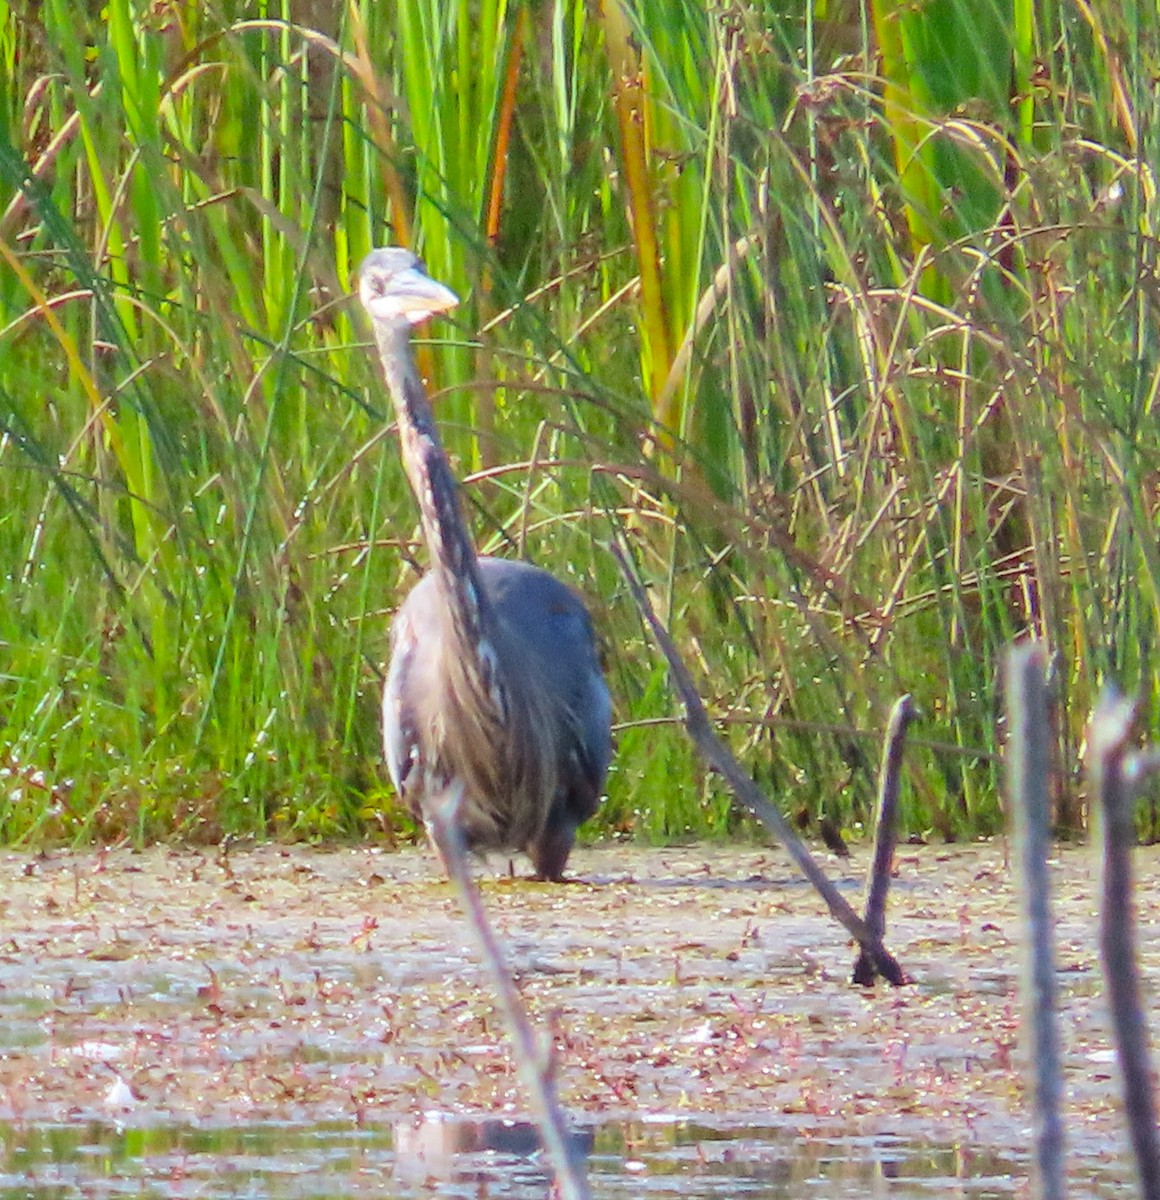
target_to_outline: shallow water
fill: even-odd
[[[188,851],[0,857],[0,1196],[545,1196],[539,1160],[505,1141],[474,1140],[469,1115],[519,1115],[525,1107],[502,1029],[451,892],[423,853],[267,847],[208,858]],[[1030,1132],[1018,1050],[1019,913],[999,846],[909,849],[900,854],[886,940],[915,982],[905,989],[850,987],[851,946],[777,851],[708,847],[663,851],[621,847],[579,851],[572,862],[582,882],[555,888],[487,873],[482,890],[536,1024],[552,1029],[562,1098],[575,1123],[592,1138],[589,1171],[594,1196],[1026,1196]],[[1088,852],[1067,847],[1053,864],[1071,1177],[1076,1195],[1125,1195],[1126,1147],[1095,947],[1094,869]],[[1141,962],[1146,995],[1160,986],[1160,854],[1138,850]],[[862,874],[857,860],[827,865],[853,900]],[[455,1114],[424,1125],[419,1113]]]
[[[481,1135],[478,1122],[431,1118],[425,1123],[355,1129],[346,1124],[303,1126],[273,1123],[225,1128],[159,1127],[126,1129],[102,1122],[0,1129],[0,1197],[46,1199],[82,1195],[100,1200],[125,1196],[245,1197],[249,1200],[305,1200],[364,1195],[405,1198],[422,1196],[544,1198],[550,1189],[540,1161],[527,1144],[535,1134],[517,1122]],[[983,1200],[1006,1200],[1025,1191],[1026,1161],[975,1147],[930,1145],[883,1133],[872,1137],[804,1138],[780,1128],[709,1126],[692,1122],[655,1119],[649,1122],[607,1124],[586,1129],[588,1177],[594,1200],[618,1197],[749,1198],[764,1200],[889,1196],[899,1200],[958,1195]],[[1105,1198],[1129,1194],[1113,1162],[1073,1172],[1072,1184],[1082,1195]]]

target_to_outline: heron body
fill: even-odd
[[[456,819],[468,848],[526,851],[539,878],[560,880],[579,825],[597,810],[611,756],[611,702],[599,663],[590,617],[576,592],[547,572],[527,563],[477,556],[461,515],[457,491],[409,345],[409,326],[455,304],[453,293],[429,278],[411,252],[391,247],[372,252],[360,268],[360,296],[372,321],[386,379],[395,405],[405,470],[419,505],[423,533],[431,558],[430,570],[401,605],[392,627],[392,653],[383,702],[384,747],[392,781],[412,812],[430,828],[430,806],[457,792],[461,797]]]

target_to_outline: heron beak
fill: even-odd
[[[458,297],[447,287],[432,279],[416,267],[409,267],[394,273],[383,293],[366,298],[366,305],[373,318],[393,321],[402,318],[413,326],[437,314],[448,311],[459,303]]]

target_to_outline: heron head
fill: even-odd
[[[417,324],[432,316],[455,307],[459,298],[448,288],[428,276],[419,258],[408,250],[398,246],[375,249],[364,260],[359,269],[359,292],[361,301],[372,320],[396,323]]]

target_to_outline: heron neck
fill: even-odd
[[[484,641],[485,601],[480,584],[475,548],[462,516],[457,483],[452,473],[436,427],[433,412],[416,367],[409,340],[409,327],[404,323],[375,322],[375,333],[389,390],[394,401],[404,468],[419,507],[423,534],[431,559],[430,567],[447,602],[448,610],[456,633],[470,653]]]

